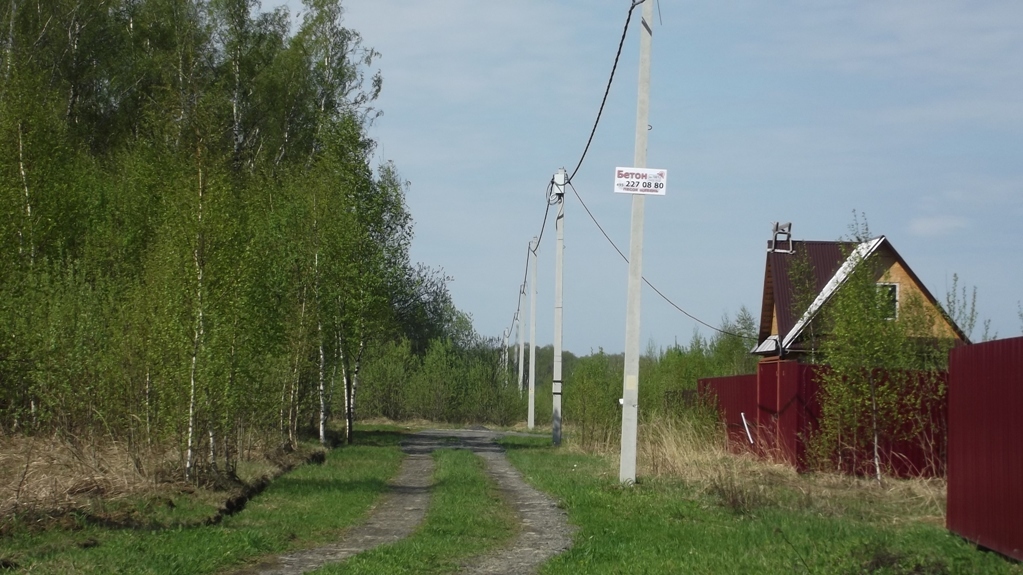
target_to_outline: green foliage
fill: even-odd
[[[572,427],[572,441],[588,448],[609,444],[620,434],[621,424],[621,407],[618,401],[622,394],[622,381],[624,369],[624,358],[620,355],[609,355],[599,349],[598,353],[580,358],[575,369],[564,385],[564,423]]]
[[[751,313],[743,306],[733,320],[725,316],[718,331],[709,340],[695,332],[688,346],[676,345],[662,351],[651,345],[640,361],[639,413],[644,422],[660,416],[671,416],[700,409],[696,396],[697,380],[701,378],[754,373],[757,359],[749,354],[749,348],[756,335],[756,325]],[[620,401],[623,385],[624,359],[622,355],[610,355],[601,351],[575,360],[574,368],[566,378],[564,389],[565,412],[564,422],[573,428],[574,438],[587,448],[614,443],[620,437],[621,413]]]
[[[372,65],[378,55],[343,25],[340,2],[309,0],[294,34],[286,8],[263,14],[254,0],[87,0],[14,3],[0,13],[0,336],[0,432],[103,434],[142,450],[156,443],[181,451],[181,472],[197,477],[232,471],[245,445],[276,446],[317,428],[317,422],[354,405],[363,353],[406,336],[418,355],[446,333],[456,315],[442,275],[409,260],[413,224],[405,202],[406,186],[393,165],[370,166],[374,143],[365,134],[382,81]]]
[[[897,317],[893,319],[890,294],[877,286],[885,280],[883,264],[876,255],[856,261],[857,254],[849,252],[856,263],[845,282],[823,309],[816,321],[824,334],[819,345],[820,360],[828,366],[822,378],[820,427],[810,445],[818,464],[860,472],[871,458],[862,456],[872,451],[871,473],[880,480],[883,464],[879,457],[880,444],[904,440],[926,434],[932,424],[932,414],[946,393],[945,386],[934,372],[947,369],[947,353],[953,341],[934,337],[936,318],[919,295],[902,296],[897,305]],[[867,241],[869,232],[864,221],[860,226],[858,218],[852,228],[859,233],[850,239],[856,242]],[[963,313],[962,305],[949,305],[959,314]]]
[[[434,340],[422,357],[414,355],[407,340],[385,346],[367,358],[360,391],[360,414],[366,416],[382,416],[397,420],[418,419],[456,423],[490,423],[500,425],[510,425],[524,417],[525,404],[517,389],[506,381],[499,348],[495,341],[480,340],[468,347],[463,347],[446,338]]]
[[[977,289],[975,285],[968,296],[965,284],[959,292],[958,275],[954,273],[951,286],[946,294],[946,301],[943,309],[946,313],[968,338],[972,337],[972,333],[976,324],[977,317],[976,300]]]
[[[467,319],[455,314],[447,338],[432,341],[424,354],[416,354],[410,340],[379,347],[367,357],[361,380],[359,414],[370,417],[382,416],[397,420],[422,419],[455,423],[487,423],[507,426],[526,419],[528,394],[516,387],[517,368],[510,359],[518,352],[513,345],[507,351],[509,362],[504,364],[499,342],[478,338]],[[640,405],[644,418],[666,413],[675,414],[697,407],[695,393],[698,378],[753,372],[756,363],[747,350],[756,328],[751,314],[743,307],[734,321],[723,317],[721,332],[708,341],[696,333],[689,347],[678,346],[661,351],[654,349],[641,359]],[[617,441],[621,416],[619,400],[622,387],[623,357],[599,352],[580,358],[569,352],[563,352],[564,422],[574,440],[591,447]],[[540,427],[550,423],[552,410],[553,346],[537,347],[536,358],[535,421]],[[524,368],[528,380],[528,353]]]

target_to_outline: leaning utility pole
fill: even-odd
[[[636,193],[632,198],[632,207],[626,327],[620,471],[620,481],[629,484],[635,483],[637,441],[640,331],[640,300],[642,284],[642,260],[644,209],[645,196]],[[644,4],[642,12],[640,35],[640,52],[637,112],[634,159],[634,167],[645,168],[646,164],[650,79],[650,59],[652,32],[653,0],[642,0]]]
[[[535,421],[535,391],[536,361],[536,298],[537,294],[536,273],[536,263],[538,243],[538,238],[534,237],[530,244],[530,285],[530,323],[529,346],[529,377],[528,400],[528,418],[527,425],[528,429],[533,429]]]
[[[559,207],[556,222],[557,243],[556,248],[555,295],[554,333],[553,350],[554,355],[553,364],[553,380],[552,385],[553,403],[552,416],[553,445],[557,446],[561,444],[562,424],[562,332],[563,294],[563,258],[564,236],[564,198],[566,178],[566,170],[562,167],[554,177],[554,193]]]

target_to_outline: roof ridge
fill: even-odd
[[[885,235],[881,235],[862,242],[849,241],[844,243],[853,244],[857,246],[846,258],[808,308],[788,333],[781,340],[781,350],[783,351],[789,347],[802,332],[805,327],[814,319],[821,309],[831,298],[834,294],[846,281],[858,264],[871,256],[883,244],[888,241]]]

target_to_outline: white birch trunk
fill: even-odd
[[[77,8],[67,31],[69,42],[70,59],[73,67],[77,58],[77,49],[80,37],[82,26],[78,19]],[[78,92],[76,79],[69,81],[68,94],[68,99],[65,116],[65,121],[72,124],[72,116],[75,104],[79,96]]]
[[[18,131],[19,171],[23,187],[25,218],[25,225],[18,230],[19,242],[19,255],[23,254],[25,245],[27,242],[30,261],[30,265],[34,265],[34,256],[35,252],[34,239],[32,231],[32,208],[30,191],[27,179],[24,156],[23,133],[23,125],[19,122]]]
[[[319,404],[320,408],[319,417],[319,437],[321,445],[326,446],[327,442],[326,435],[327,411],[327,407],[325,383],[326,378],[325,367],[325,356],[324,345],[322,337],[322,322],[318,320],[317,324],[318,336],[319,359],[318,384]]]
[[[14,44],[14,37],[15,23],[17,12],[17,0],[10,0],[9,23],[7,38],[5,49],[5,58],[4,85],[8,85],[8,82],[11,75]]]
[[[151,431],[151,380],[149,368],[147,366],[145,384],[146,424],[147,446],[151,446],[151,440],[152,436]]]
[[[191,480],[194,472],[194,461],[196,423],[197,379],[197,364],[204,335],[204,312],[203,291],[204,277],[203,214],[204,186],[203,173],[201,165],[201,150],[197,150],[197,157],[200,163],[198,171],[198,193],[196,242],[193,252],[193,258],[196,274],[196,314],[190,372],[190,393],[188,423],[187,450],[185,475],[187,480]]]
[[[357,391],[359,386],[361,369],[361,361],[365,348],[365,339],[360,341],[359,349],[356,358],[352,379],[352,391],[350,415],[353,423],[356,415],[356,407]]]
[[[288,435],[289,443],[292,448],[297,448],[297,422],[298,412],[297,399],[300,376],[301,372],[300,368],[304,336],[304,321],[306,309],[305,291],[303,287],[301,298],[299,330],[299,338],[296,347],[293,375],[291,379],[291,384],[290,397],[288,401]]]
[[[293,450],[297,448],[297,428],[298,408],[297,403],[298,393],[298,389],[300,381],[300,371],[297,364],[293,380],[289,399],[289,411],[288,430],[289,444]]]
[[[234,155],[236,160],[240,159],[240,155],[242,147],[243,136],[241,124],[240,97],[241,89],[239,57],[241,56],[237,52],[234,56],[234,60],[232,68],[235,79],[234,88],[232,96],[232,111],[234,147],[233,146]]]
[[[191,480],[193,472],[194,442],[196,401],[196,379],[197,349],[199,338],[199,329],[197,324],[193,341],[193,350],[191,359],[190,376],[190,387],[188,420],[187,431],[187,444],[185,474],[186,481]]]
[[[323,337],[322,320],[320,312],[318,262],[318,248],[314,255],[314,288],[316,296],[317,312],[317,336],[318,358],[318,389],[319,411],[319,439],[322,446],[327,444],[326,434],[327,412],[325,381],[326,376],[325,365],[325,354]],[[316,226],[314,219],[314,231]]]
[[[279,428],[282,440],[286,437],[286,433],[285,420],[287,395],[288,383],[291,378],[283,378],[280,405],[280,409]]]
[[[872,410],[872,424],[873,446],[873,459],[876,479],[879,485],[882,481],[880,460],[879,455],[879,438],[877,418],[876,386],[874,377],[872,372],[868,375],[870,387]]]
[[[209,442],[209,451],[208,453],[209,457],[208,462],[211,469],[216,469],[216,449],[215,436],[214,431],[211,424],[208,432]]]
[[[339,363],[341,367],[344,396],[345,430],[345,442],[350,445],[353,440],[353,420],[352,416],[353,404],[353,374],[348,358],[344,353],[341,343],[340,331],[338,335],[339,341]]]

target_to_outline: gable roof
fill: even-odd
[[[774,355],[781,350],[791,349],[805,329],[848,278],[856,265],[883,249],[901,265],[928,302],[933,303],[959,338],[968,343],[967,337],[945,312],[932,295],[884,235],[860,243],[828,241],[792,241],[789,252],[772,250],[769,242],[765,271],[764,290],[758,344],[751,352],[755,354]],[[793,262],[798,258],[805,258],[810,262],[813,273],[814,290],[817,295],[808,309],[796,309],[795,290],[790,277]],[[772,334],[773,322],[777,322],[777,334]]]

